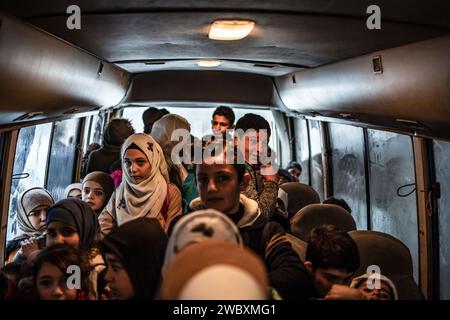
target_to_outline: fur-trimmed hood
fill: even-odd
[[[239,229],[247,228],[251,228],[259,226],[259,221],[261,221],[261,212],[258,206],[258,203],[242,194],[240,196],[240,202],[244,209],[244,213],[242,217],[238,222],[237,225]],[[195,211],[205,209],[201,204],[201,200],[199,196],[191,201],[190,206],[191,211]]]

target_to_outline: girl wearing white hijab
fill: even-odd
[[[14,257],[13,251],[16,251],[21,247],[21,243],[24,244],[29,241],[34,242],[35,238],[42,238],[43,242],[45,242],[43,235],[45,230],[46,212],[49,207],[54,204],[54,199],[46,189],[37,187],[24,191],[19,197],[17,206],[18,206],[16,217],[19,229],[22,231],[22,234],[7,242],[7,259],[10,263]],[[20,260],[19,257],[16,258]]]
[[[174,185],[169,182],[167,168],[162,149],[150,135],[139,133],[130,136],[122,145],[121,152],[123,179],[120,185],[115,191],[104,211],[99,215],[99,221],[102,234],[105,235],[115,226],[140,217],[155,218],[159,221],[165,231],[175,217],[182,214],[181,199],[180,191]]]
[[[72,183],[65,188],[64,194],[64,198],[74,198],[81,199],[82,197],[82,184],[80,183]]]

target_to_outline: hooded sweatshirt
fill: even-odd
[[[236,223],[241,234],[244,244],[264,260],[269,272],[269,279],[270,285],[278,291],[283,299],[293,300],[308,299],[314,295],[314,283],[308,271],[303,264],[287,239],[281,238],[285,233],[281,226],[275,222],[266,222],[265,219],[261,219],[262,214],[256,201],[248,198],[241,193],[239,213],[240,218]],[[191,203],[190,207],[194,211],[202,208],[200,198],[196,198]],[[274,239],[278,239],[273,245]]]

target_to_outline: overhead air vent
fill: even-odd
[[[145,65],[163,65],[166,63],[163,61],[149,61],[145,62]]]
[[[13,120],[14,121],[20,121],[29,120],[43,114],[43,112],[39,111],[37,112],[32,112],[26,113],[20,116]]]
[[[348,113],[340,113],[339,116],[340,117],[343,119],[350,121],[356,121],[356,122],[360,121],[360,120],[356,118],[352,115]]]
[[[313,117],[320,116],[324,116],[322,114],[316,111],[311,111],[313,112],[309,112],[309,115]]]
[[[274,68],[274,65],[260,64],[254,64],[255,67],[268,68]]]
[[[102,74],[104,66],[103,62],[101,61],[99,65],[97,74],[100,76]]]
[[[379,74],[383,73],[383,69],[381,57],[379,54],[378,56],[376,56],[372,57],[373,73],[375,74]]]
[[[413,131],[419,131],[417,130],[424,131],[430,130],[425,125],[419,122],[414,120],[400,119],[396,119],[396,123],[397,122],[404,126]]]
[[[63,114],[74,114],[80,111],[81,110],[77,108],[73,108],[69,110],[64,112]]]

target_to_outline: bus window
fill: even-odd
[[[294,118],[295,147],[296,161],[300,163],[302,167],[302,172],[300,178],[300,182],[306,184],[310,185],[309,161],[310,157],[309,146],[309,142],[307,122],[305,119]]]
[[[370,205],[370,229],[387,233],[401,240],[409,249],[413,258],[414,278],[418,284],[418,236],[417,203],[415,189],[415,176],[413,151],[411,137],[394,133],[375,130],[367,130],[368,146]]]
[[[322,202],[324,199],[324,190],[323,175],[322,152],[322,143],[319,122],[314,120],[309,120],[309,132],[311,155],[312,162],[311,163],[311,185],[318,193]]]
[[[17,208],[17,200],[21,192],[33,187],[45,187],[45,182],[46,172],[52,126],[52,122],[40,125],[23,128],[19,132],[15,156],[10,201],[8,222],[7,241],[18,235],[19,230],[15,221],[15,216]]]
[[[329,130],[331,150],[333,186],[333,197],[340,198],[345,200],[351,208],[353,216],[357,224],[357,229],[362,230],[367,229],[367,207],[366,190],[364,148],[364,133],[362,128],[352,126],[329,123]]]
[[[5,167],[4,165],[6,156],[7,158],[6,149],[6,141],[5,134],[2,132],[0,132],[0,164],[2,164],[0,167],[0,182],[2,182],[4,178],[3,177]],[[0,187],[1,189],[1,185]],[[1,214],[0,216],[1,218]]]
[[[440,185],[440,190],[441,196],[438,200],[438,221],[439,247],[440,299],[450,299],[450,263],[449,259],[450,255],[450,178],[450,163],[448,160],[450,157],[450,142],[437,141],[435,140],[433,144],[435,164],[436,180]]]
[[[55,199],[57,201],[63,198],[64,189],[73,182],[74,175],[77,162],[78,152],[77,153],[78,136],[81,119],[71,119],[69,120],[54,122],[54,128],[51,147],[51,154],[48,169],[46,188]]]
[[[88,146],[92,143],[96,143],[101,144],[103,135],[103,129],[105,118],[104,112],[99,114],[95,114],[86,118],[84,127],[83,146],[83,152],[87,152]]]
[[[208,134],[211,134],[211,123],[212,115],[216,107],[197,107],[193,106],[188,108],[172,107],[163,107],[171,113],[177,114],[187,119],[191,125],[191,134],[198,138],[200,138]],[[276,125],[271,111],[263,109],[251,109],[233,108],[235,116],[235,124],[239,118],[248,113],[252,113],[260,115],[268,121],[271,128],[272,135],[269,141],[269,145],[271,149],[278,153]],[[143,126],[142,115],[146,108],[144,107],[126,107],[123,111],[122,117],[130,120],[136,132],[143,132]]]

